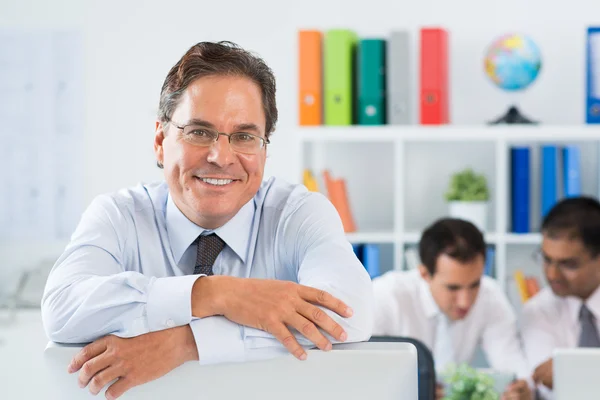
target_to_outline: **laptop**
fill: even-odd
[[[600,379],[598,378],[600,369],[600,348],[573,348],[569,349],[555,349],[553,356],[553,388],[554,400],[592,399],[596,399],[600,398]]]
[[[203,366],[194,362],[186,363],[163,377],[131,389],[121,399],[228,399],[247,398],[299,400],[337,399],[352,400],[376,399],[381,400],[418,400],[417,350],[410,343],[358,343],[353,344],[334,345],[332,351],[309,350],[307,360],[301,362],[289,354],[269,360]],[[49,344],[44,353],[45,369],[48,373],[43,381],[47,388],[47,399],[93,399],[104,398],[105,387],[98,397],[92,396],[87,388],[81,390],[77,384],[77,374],[67,374],[66,369],[72,357],[83,347],[77,346]]]

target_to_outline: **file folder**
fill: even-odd
[[[564,193],[565,197],[577,197],[581,195],[581,162],[580,149],[576,146],[570,145],[563,148]]]
[[[298,32],[299,50],[299,92],[299,125],[322,125],[322,32],[313,30],[302,30]]]
[[[542,147],[541,201],[542,219],[556,203],[559,197],[558,185],[559,159],[559,154],[557,146],[553,145],[546,145]]]
[[[387,99],[386,104],[387,108],[386,117],[387,124],[410,124],[412,119],[411,114],[412,110],[411,103],[411,88],[410,79],[411,71],[410,64],[411,60],[410,53],[410,36],[408,31],[392,31],[387,41],[386,62],[386,93]]]
[[[441,28],[422,28],[420,34],[420,123],[425,125],[432,124],[444,124],[449,123],[449,62],[448,35],[447,31]]]
[[[358,101],[356,102],[357,106],[358,123],[362,125],[385,125],[385,54],[386,42],[382,39],[363,39],[359,41],[357,49],[357,66],[358,84],[357,93]]]
[[[511,181],[512,197],[511,201],[512,209],[512,231],[516,233],[528,233],[530,225],[529,211],[530,193],[530,151],[528,147],[513,147],[511,150]]]
[[[354,63],[356,52],[357,36],[353,31],[344,29],[334,29],[326,32],[325,37],[324,62],[324,90],[325,102],[324,117],[325,125],[351,125],[355,121],[353,109],[353,104],[355,91],[354,78]]]
[[[587,46],[586,75],[587,79],[586,98],[586,122],[589,124],[593,124],[600,123],[600,27],[589,27],[587,34]]]

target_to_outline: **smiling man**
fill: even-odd
[[[79,372],[79,384],[96,394],[115,379],[105,394],[114,399],[130,388],[162,376],[187,361],[197,360],[205,364],[263,359],[290,352],[300,359],[306,359],[306,348],[331,349],[332,342],[366,341],[370,336],[372,327],[372,288],[369,276],[352,251],[335,208],[324,196],[275,178],[263,181],[266,152],[277,118],[274,75],[261,59],[229,42],[195,44],[169,71],[162,88],[153,144],[158,166],[164,170],[165,182],[137,186],[97,197],[86,210],[70,242],[50,273],[42,303],[43,322],[50,341],[69,343],[89,343],[67,367],[71,373]]]
[[[523,400],[531,398],[530,384],[526,381],[528,369],[517,333],[516,317],[508,300],[498,284],[491,277],[483,276],[486,251],[483,235],[471,222],[453,218],[444,218],[435,222],[424,231],[419,246],[421,265],[415,271],[391,271],[374,280],[375,312],[374,335],[412,337],[420,340],[432,350],[437,371],[442,372],[449,364],[468,363],[473,360],[477,347],[481,345],[491,367],[504,373],[513,373],[519,378],[506,389],[504,398]],[[442,393],[438,393],[438,398],[442,398]]]
[[[549,287],[544,288],[524,305],[522,315],[523,339],[528,360],[534,371],[533,378],[539,384],[541,398],[552,399],[553,375],[552,353],[555,348],[600,347],[600,322],[600,204],[596,199],[585,197],[567,198],[558,203],[549,211],[542,224],[542,244],[538,256],[546,277]]]

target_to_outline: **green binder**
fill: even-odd
[[[382,39],[364,39],[359,41],[357,51],[357,74],[358,78],[357,85],[357,107],[358,123],[362,125],[381,125],[386,123],[385,114],[386,106],[385,101],[386,97],[385,90],[385,64],[386,66],[385,54],[386,42]]]
[[[354,83],[354,64],[357,35],[352,31],[344,29],[336,29],[326,31],[324,45],[324,121],[325,125],[351,125],[355,119],[353,116],[353,103],[355,86]]]

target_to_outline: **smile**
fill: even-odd
[[[204,182],[212,185],[219,186],[223,186],[231,183],[234,181],[231,179],[224,179],[204,178],[199,178]]]

